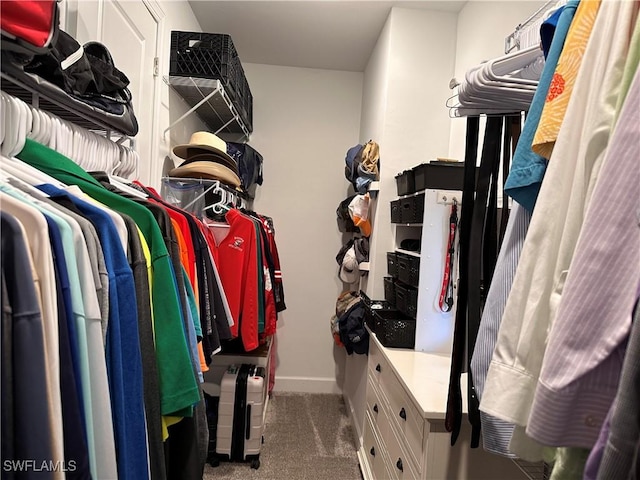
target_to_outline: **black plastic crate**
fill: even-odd
[[[220,80],[223,84],[239,114],[251,132],[252,131],[253,113],[253,98],[240,60],[230,35],[214,33],[171,31],[170,76],[182,76],[215,79]]]
[[[413,168],[415,185],[416,191],[427,189],[463,190],[464,178],[464,162],[441,162],[436,161],[419,165]]]
[[[399,200],[395,200],[390,202],[391,216],[391,223],[401,223],[402,220],[401,215],[401,201]]]
[[[375,314],[378,313],[378,314],[389,311],[396,311],[393,305],[386,301],[380,300],[374,300],[365,308],[365,320],[366,324],[372,332],[377,333],[377,327],[375,319],[376,318]]]
[[[395,285],[393,277],[384,277],[384,296],[386,301],[391,305],[395,306]]]
[[[396,310],[383,310],[374,312],[376,327],[376,335],[378,339],[385,347],[392,348],[404,348],[413,349],[415,346],[415,340],[416,320],[408,317],[404,314]]]
[[[398,310],[412,318],[416,319],[417,313],[417,305],[418,289],[398,283],[396,283],[395,288],[396,300],[395,305]]]
[[[401,223],[411,224],[412,223],[422,223],[424,211],[424,193],[406,198],[400,200],[401,219]]]
[[[417,257],[404,254],[398,252],[396,261],[398,274],[397,277],[400,281],[410,286],[418,287],[419,281],[419,271],[420,259]]]
[[[397,278],[398,276],[397,252],[387,252],[387,273],[392,277]]]
[[[414,174],[413,170],[406,170],[399,174],[395,176],[397,191],[397,195],[405,195],[410,194],[415,192],[415,187]]]

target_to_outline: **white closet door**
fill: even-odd
[[[157,99],[160,77],[154,74],[154,63],[159,51],[159,33],[163,15],[156,2],[149,0],[81,0],[76,3],[77,13],[77,27],[75,37],[81,44],[93,40],[101,42],[109,49],[117,68],[126,74],[130,81],[129,88],[133,97],[133,105],[139,126],[139,132],[136,138],[136,147],[141,159],[137,176],[144,184],[157,184],[160,174],[160,167],[156,164],[158,136],[157,131]]]

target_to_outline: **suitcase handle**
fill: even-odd
[[[245,439],[248,440],[250,439],[251,429],[251,411],[252,405],[248,404],[246,408],[246,420],[245,424],[246,426]]]

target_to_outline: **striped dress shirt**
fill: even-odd
[[[613,0],[605,0],[601,4],[563,125],[560,131],[531,222],[501,324],[498,341],[487,377],[481,408],[485,412],[521,426],[528,425],[534,397],[552,327],[563,292],[566,279],[581,228],[592,185],[596,180],[609,139],[624,65],[636,9],[635,2],[620,2]],[[548,445],[567,446],[583,446],[582,442],[576,445],[564,441],[547,443],[547,436],[533,437]],[[527,451],[514,449],[513,442],[510,449],[520,456],[529,456]]]
[[[471,367],[476,391],[481,401],[487,373],[498,337],[498,333],[506,302],[511,288],[531,217],[530,213],[518,203],[514,202],[493,277],[484,308],[477,339],[471,362]],[[513,457],[508,448],[513,431],[514,425],[494,417],[481,411],[483,445],[485,450],[498,454]]]
[[[616,393],[631,323],[631,317],[640,284],[640,198],[637,193],[640,182],[640,71],[636,75],[630,91],[622,110],[582,229],[557,316],[549,335],[549,341],[527,428],[527,434],[548,445],[563,445],[590,448],[594,443]]]

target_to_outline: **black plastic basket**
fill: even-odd
[[[384,296],[386,301],[391,305],[395,306],[395,283],[393,277],[384,277],[383,282],[384,280]]]
[[[396,311],[393,305],[386,301],[378,300],[373,300],[370,304],[366,306],[365,313],[365,322],[372,332],[376,333],[376,327],[375,314],[377,313],[389,311]]]
[[[413,170],[406,170],[399,174],[395,176],[397,191],[397,195],[403,195],[410,194],[415,192],[415,187],[414,174]]]
[[[215,79],[220,80],[229,94],[240,115],[250,131],[252,131],[253,113],[252,105],[253,99],[241,62],[230,35],[213,33],[171,31],[170,76],[182,76]]]
[[[401,223],[402,219],[401,218],[401,201],[399,200],[395,200],[390,202],[391,216],[391,223]]]
[[[395,282],[395,299],[396,297],[395,307],[401,312],[410,317],[415,319],[417,315],[417,309],[418,289]]]
[[[387,273],[392,277],[397,278],[398,276],[397,252],[387,252]]]
[[[376,336],[383,346],[391,348],[404,348],[413,349],[415,345],[415,340],[416,320],[408,317],[404,314],[396,310],[381,310],[374,312],[376,328]]]
[[[413,168],[415,185],[416,191],[427,189],[463,190],[464,176],[464,164],[461,162],[437,162],[432,162],[419,165]]]
[[[401,253],[397,253],[397,278],[406,284],[414,287],[418,287],[419,281],[419,269],[420,259],[417,257],[408,255]]]
[[[424,211],[424,193],[406,198],[400,200],[401,204],[400,205],[401,214],[400,215],[401,223],[411,224],[414,223],[422,223]]]

